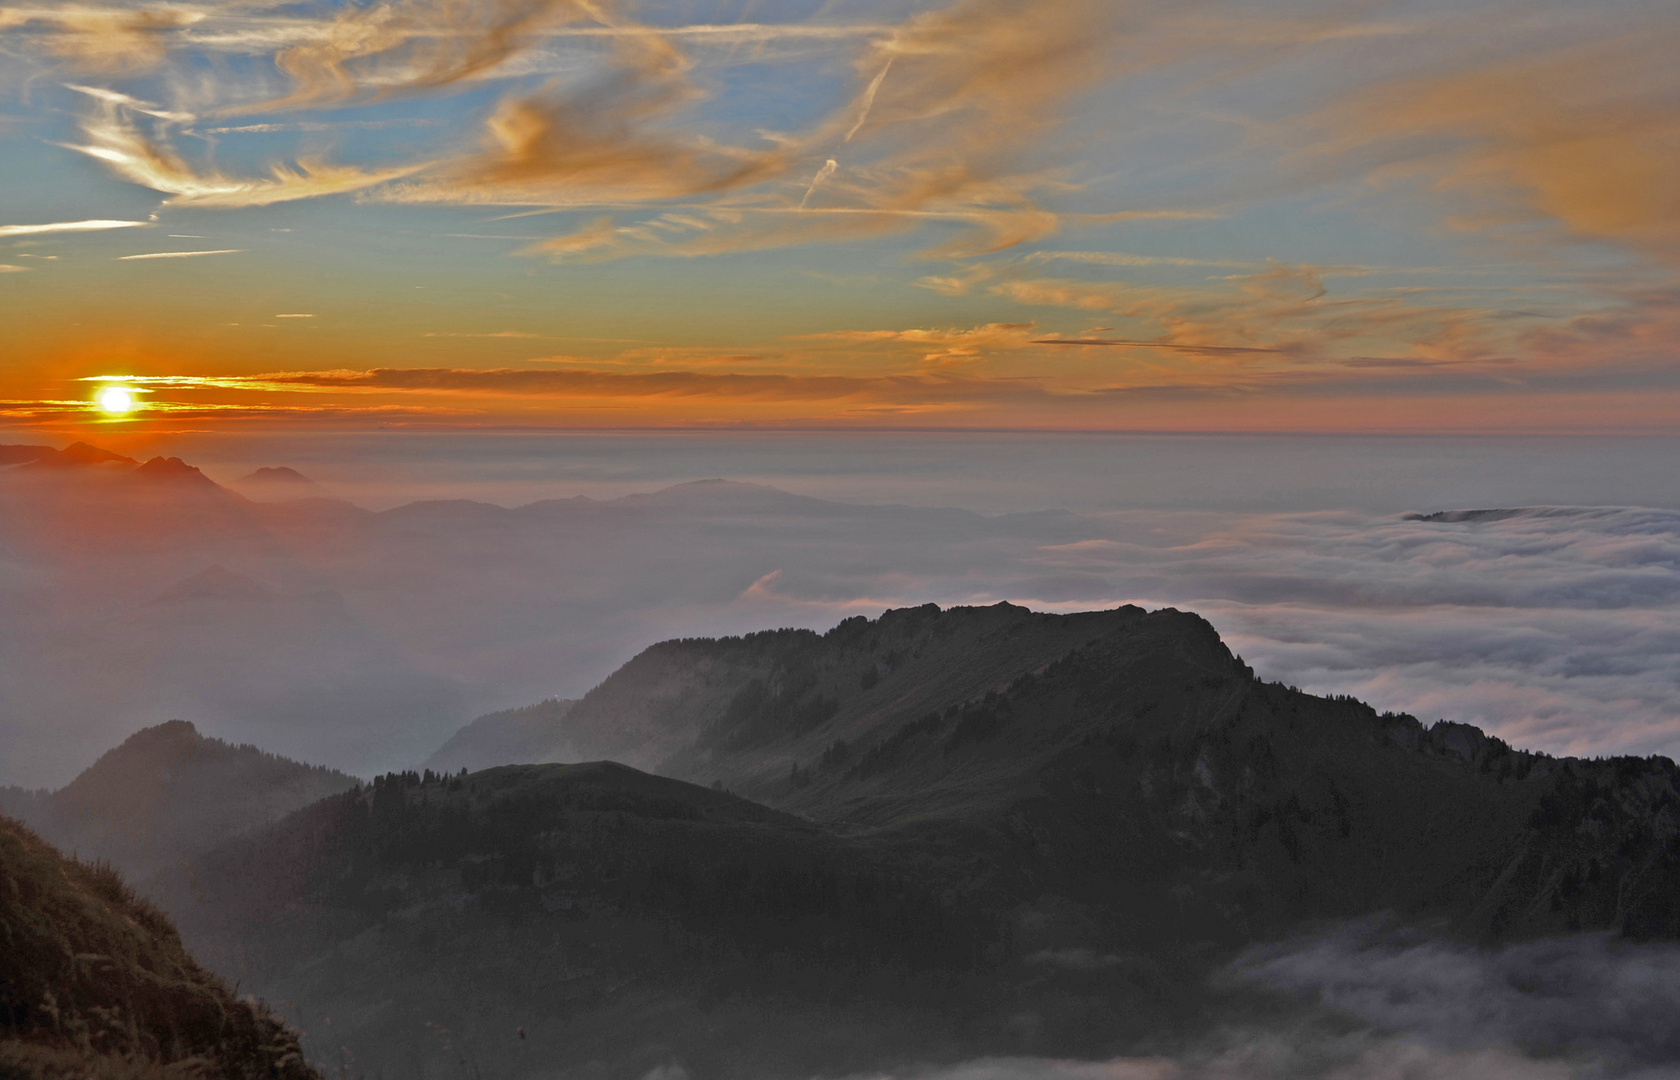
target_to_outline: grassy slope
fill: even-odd
[[[187,954],[170,922],[153,907],[136,899],[116,872],[67,859],[15,820],[0,818],[0,1075],[24,1078],[190,1076],[319,1080],[302,1057],[294,1035],[258,1005],[237,998]]]

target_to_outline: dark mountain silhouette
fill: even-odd
[[[973,1038],[953,1005],[984,1009],[991,991],[977,949],[1000,949],[1008,932],[966,898],[941,895],[938,880],[874,847],[733,795],[604,763],[501,767],[464,776],[399,773],[307,808],[250,838],[231,843],[153,882],[214,966],[333,1023],[311,1043],[314,1056],[347,1057],[371,1075],[422,1075],[426,1061],[460,1057],[471,1074],[509,1077],[583,1069],[593,1075],[639,1077],[677,1057],[698,1075],[795,1075],[814,1066],[846,1071],[882,1060],[960,1054]]]
[[[423,764],[423,768],[452,773],[462,768],[475,771],[500,765],[554,762],[578,757],[567,744],[556,739],[559,726],[576,702],[572,700],[548,699],[534,705],[500,711],[479,717],[459,731]]]
[[[985,609],[914,608],[842,623],[824,635],[782,630],[734,638],[669,642],[645,651],[548,728],[586,748],[654,742],[663,766],[760,800],[611,765],[507,767],[461,776],[403,774],[322,802],[157,879],[195,949],[264,992],[338,1018],[332,1034],[366,1065],[402,1073],[437,1023],[499,1076],[607,1061],[609,1075],[638,1076],[670,1056],[700,1076],[842,1072],[990,1054],[1111,1055],[1194,1020],[1208,1005],[1208,977],[1245,947],[1326,922],[1385,912],[1427,932],[1487,945],[1582,929],[1640,938],[1680,938],[1680,775],[1667,759],[1569,760],[1522,752],[1465,725],[1435,725],[1257,680],[1202,618],[1170,609],[1047,615],[1001,604]],[[508,1039],[510,1025],[542,1033],[530,1044]]]
[[[824,636],[807,630],[766,631],[736,638],[671,640],[645,650],[584,697],[556,728],[555,735],[585,757],[607,757],[689,779],[720,779],[747,792],[773,791],[790,768],[790,757],[808,764],[832,742],[862,743],[906,719],[994,690],[1110,633],[1129,617],[1122,613],[1096,612],[1062,616],[1039,615],[1007,603],[991,607],[942,610],[933,605],[889,611],[873,622],[857,616]]]
[[[104,858],[137,877],[199,852],[357,783],[353,778],[326,768],[305,765],[249,747],[201,736],[190,722],[173,721],[141,731],[102,756],[68,785],[54,793],[12,791],[3,809],[21,818],[58,845],[86,857]]]
[[[254,1001],[241,1000],[188,956],[169,921],[151,905],[136,898],[115,870],[69,860],[16,821],[0,817],[0,1013],[0,1074],[11,1080],[56,1080],[73,1077],[118,1077],[147,1080],[206,1075],[238,1080],[320,1080],[304,1060],[295,1035]]]
[[[134,471],[134,476],[153,481],[165,481],[181,483],[191,483],[215,486],[213,482],[196,467],[186,463],[179,458],[156,456],[139,465]]]

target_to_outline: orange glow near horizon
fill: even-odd
[[[0,19],[0,54],[34,57],[37,92],[0,110],[0,139],[18,178],[0,215],[0,423],[38,427],[87,418],[78,382],[122,383],[131,403],[100,415],[137,425],[791,426],[1105,430],[1667,430],[1680,421],[1673,378],[1680,338],[1680,29],[1631,0],[1610,0],[1600,16],[1540,0],[1516,28],[1491,0],[1440,10],[1330,3],[1307,18],[1248,0],[1219,0],[1192,16],[1167,0],[885,0],[866,22],[768,0],[749,26],[686,27],[684,6],[657,0],[630,10],[515,0],[476,15],[440,0],[395,0],[376,34],[359,8],[306,3],[279,29],[219,0],[142,35],[100,22]],[[406,29],[448,28],[423,50]],[[40,193],[78,192],[70,210]]]

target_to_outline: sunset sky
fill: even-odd
[[[139,431],[346,428],[793,426],[1120,430],[1667,433],[1680,411],[1680,25],[1670,0],[1196,3],[1107,0],[398,0],[388,3],[89,3],[0,6],[0,425],[101,439]],[[128,390],[133,411],[104,413],[92,403],[113,384]]]

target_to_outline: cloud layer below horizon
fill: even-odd
[[[1554,507],[1429,518],[1383,511],[1288,512],[1182,509],[977,514],[961,510],[821,501],[748,484],[698,484],[605,500],[559,499],[512,509],[466,501],[417,502],[374,514],[327,502],[252,511],[241,505],[121,510],[120,492],[36,503],[20,473],[10,477],[0,553],[9,712],[0,735],[12,781],[59,783],[137,727],[171,718],[191,719],[212,733],[360,772],[412,765],[475,715],[552,696],[579,696],[644,647],[665,638],[739,633],[781,625],[826,629],[845,617],[901,606],[1012,603],[1065,612],[1132,603],[1200,612],[1263,677],[1322,693],[1352,693],[1379,708],[1477,725],[1521,748],[1576,755],[1680,753],[1680,512],[1620,507]],[[323,482],[297,494],[335,494],[332,469],[299,462]],[[224,598],[224,571],[245,582]],[[258,500],[285,496],[261,487],[246,489]]]
[[[1201,1034],[1195,1044],[1151,1055],[1098,1061],[997,1058],[894,1074],[889,1080],[1557,1080],[1662,1080],[1680,1070],[1680,1051],[1669,1020],[1680,1007],[1680,949],[1615,941],[1608,935],[1579,935],[1483,950],[1427,938],[1374,919],[1332,927],[1319,934],[1250,950],[1215,978],[1228,989],[1262,990],[1307,1004],[1313,1011],[1266,1030],[1233,1023]]]

